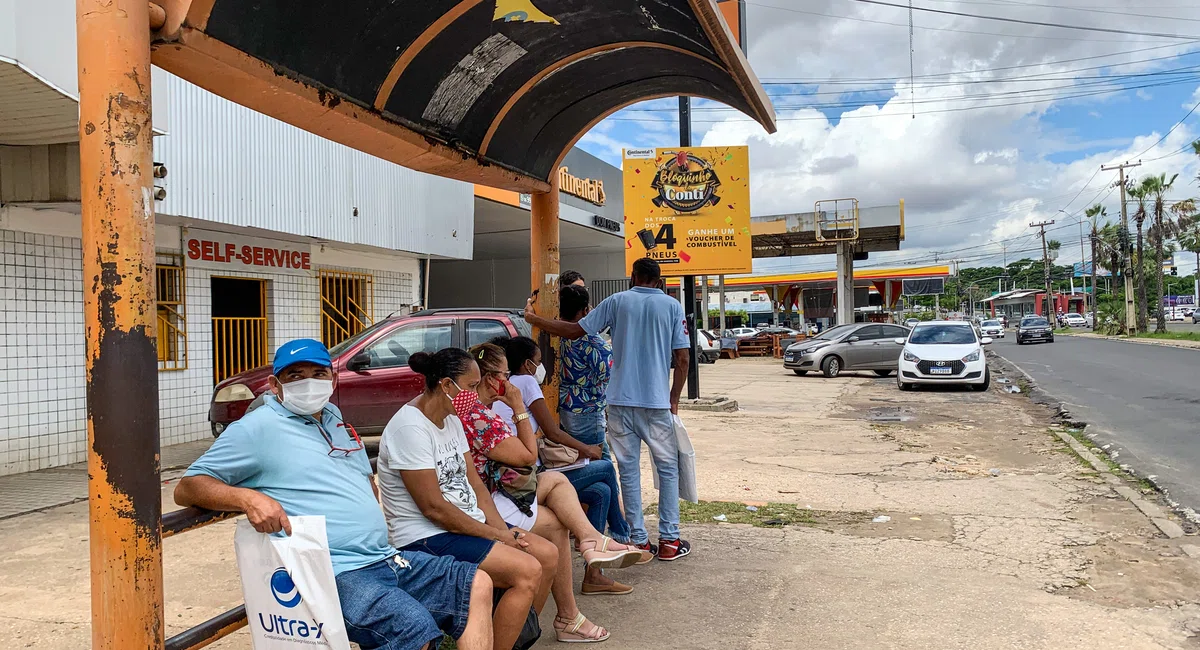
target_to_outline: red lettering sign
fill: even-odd
[[[265,267],[297,269],[307,270],[311,268],[311,257],[309,252],[277,248],[270,248],[201,239],[189,239],[186,244],[186,253],[189,259],[228,264]]]

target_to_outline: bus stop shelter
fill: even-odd
[[[428,0],[421,2],[292,0],[77,0],[81,178],[85,309],[92,626],[92,648],[117,650],[201,647],[245,624],[244,612],[232,611],[173,639],[163,639],[162,542],[164,527],[160,498],[154,272],[154,184],[151,63],[223,97],[313,133],[421,172],[532,194],[532,286],[541,288],[538,309],[556,314],[554,283],[558,270],[557,169],[560,159],[589,128],[619,109],[641,100],[678,95],[706,97],[735,107],[774,132],[774,112],[714,0],[607,0]],[[183,512],[165,530],[173,535],[212,520],[213,514]]]

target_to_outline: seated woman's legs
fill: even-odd
[[[601,460],[591,462],[587,466],[564,473],[579,495],[581,502],[588,505],[587,514],[589,521],[596,530],[604,532],[606,523],[612,537],[623,544],[630,543],[630,528],[624,517],[619,500],[619,483],[615,469],[610,461]],[[601,494],[607,494],[608,498],[601,501],[597,496]],[[605,486],[602,491],[596,486]]]
[[[572,624],[580,614],[574,593],[573,580],[572,551],[566,527],[562,524],[549,507],[540,507],[533,530],[535,534],[552,542],[556,546],[558,564],[552,588],[557,611],[555,625],[556,629],[562,629]],[[585,637],[598,638],[605,636],[608,632],[588,620],[577,631]]]
[[[502,649],[513,647],[527,618],[542,581],[542,566],[538,559],[531,554],[497,543],[478,567],[490,576],[495,587],[505,590],[493,612],[493,647]]]

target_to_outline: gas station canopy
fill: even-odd
[[[559,160],[584,133],[606,116],[637,101],[679,95],[706,97],[736,107],[774,133],[776,119],[769,101],[713,0],[451,0],[333,2],[324,0],[156,0],[167,10],[166,22],[154,35],[153,63],[221,96],[316,134],[416,170],[521,192],[544,192]]]

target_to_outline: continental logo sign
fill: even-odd
[[[748,273],[752,271],[748,148],[743,146],[649,149],[625,149],[623,159],[623,183],[627,269],[639,258],[648,257],[662,263],[664,274],[672,276]]]
[[[559,177],[560,191],[571,195],[599,206],[605,205],[605,194],[602,180],[585,179],[577,177],[571,174],[567,166],[562,166],[559,170]]]

